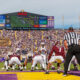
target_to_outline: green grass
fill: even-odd
[[[4,67],[4,62],[1,62],[0,65],[0,71],[6,71],[1,69]],[[27,69],[25,70],[31,70],[31,63],[29,63],[26,65]],[[62,62],[61,66],[61,70],[65,69],[64,68],[64,64]],[[57,70],[57,64],[55,63],[52,64],[55,66],[55,70]],[[71,69],[74,69],[74,67],[72,63],[71,65]],[[38,65],[37,65],[39,69],[41,69],[40,66],[39,62]],[[79,70],[80,70],[79,64],[78,66]],[[16,70],[19,68],[17,67],[16,66],[17,69]],[[50,69],[51,71],[51,68]],[[10,68],[10,70],[11,70],[11,69]]]
[[[4,63],[2,62],[0,62],[0,71],[2,71],[2,67],[4,66]]]

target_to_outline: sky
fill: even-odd
[[[62,27],[64,22],[64,27],[65,26],[71,26],[75,27],[80,28],[80,23],[79,19],[80,13],[80,0],[0,0],[0,14],[8,13],[17,12],[23,9],[24,11],[33,13],[45,15],[50,16],[54,16],[54,18],[55,22],[54,22],[56,27]],[[62,17],[64,16],[64,21],[63,21]]]

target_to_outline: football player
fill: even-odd
[[[34,54],[33,53],[31,50],[31,48],[26,55],[25,58],[23,66],[24,66],[24,69],[26,69],[26,66],[28,62],[32,63],[32,58]]]
[[[5,56],[3,57],[5,58],[4,67],[1,69],[5,69],[8,70],[9,60],[9,56],[12,55],[12,52],[7,52],[9,53]]]
[[[78,67],[77,64],[78,64],[77,60],[75,56],[73,56],[69,64],[68,71],[70,71],[71,62],[74,66],[74,70],[73,68],[74,71],[78,71]]]
[[[63,43],[58,41],[54,44],[56,45],[53,45],[53,47],[49,55],[48,60],[48,64],[47,69],[48,69],[46,73],[50,73],[48,71],[53,62],[57,62],[57,72],[60,73],[60,65],[64,60],[65,56],[64,47],[63,48],[61,44]]]
[[[17,64],[22,72],[23,68],[21,63],[20,60],[20,55],[18,55],[19,53],[18,54],[18,49],[16,49],[16,52],[11,54],[12,55],[8,55],[8,60],[9,58],[8,65],[7,71],[9,67],[12,67],[14,71],[15,67],[12,65]]]
[[[45,42],[41,42],[39,49],[39,52],[43,58],[44,64],[46,69],[47,57],[47,52]]]
[[[37,54],[33,57],[33,60],[31,70],[33,71],[35,66],[36,66],[37,63],[40,63],[42,68],[44,69],[42,70],[46,70],[45,64],[44,63],[44,59],[42,55],[37,53],[39,52],[38,51],[34,52]]]

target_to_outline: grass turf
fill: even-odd
[[[6,69],[2,70],[2,69],[4,66],[4,62],[1,62],[0,65],[0,71],[6,71],[4,70]],[[25,70],[31,70],[31,63],[29,63],[26,65],[27,69]],[[53,64],[55,68],[56,71],[57,69],[57,63],[53,63]],[[64,63],[62,63],[61,66],[61,70],[65,69],[64,68]],[[41,68],[39,62],[38,65],[37,65],[40,71]],[[74,69],[74,67],[72,63],[71,65],[71,69]],[[15,70],[19,69],[18,68],[17,65]],[[79,71],[80,69],[79,64],[78,66]],[[52,70],[51,67],[50,70]],[[23,64],[23,63],[22,62],[22,64]],[[11,69],[10,68],[10,70],[11,70]],[[35,68],[35,70],[36,70],[36,69]]]

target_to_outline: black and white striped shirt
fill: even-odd
[[[67,40],[68,46],[73,44],[77,44],[78,45],[80,37],[80,35],[74,32],[68,32],[70,33],[66,33],[64,37],[64,40]]]

